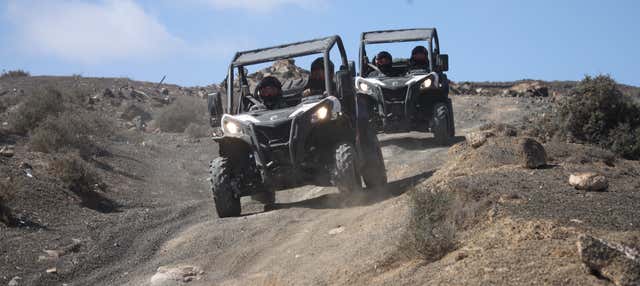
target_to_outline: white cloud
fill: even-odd
[[[279,7],[289,5],[296,6],[307,9],[323,8],[326,7],[327,0],[198,0],[201,2],[208,4],[217,9],[242,9],[254,12],[269,12]]]
[[[97,2],[63,1],[16,1],[9,1],[7,12],[9,20],[16,29],[17,36],[16,40],[19,48],[28,52],[61,58],[65,60],[87,64],[101,63],[116,60],[151,59],[183,49],[187,46],[183,40],[170,34],[158,20],[148,14],[137,4],[131,0],[106,0]]]

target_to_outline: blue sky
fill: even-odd
[[[384,1],[292,0],[128,0],[62,1],[0,0],[0,70],[23,69],[37,75],[124,76],[139,80],[158,81],[166,74],[168,82],[189,86],[217,83],[224,78],[227,65],[234,52],[335,34],[341,35],[351,59],[356,60],[359,34],[368,30],[437,26],[440,37],[441,51],[450,55],[450,78],[455,81],[514,80],[525,78],[552,80],[577,80],[588,74],[609,73],[619,82],[640,86],[640,77],[636,74],[640,69],[640,1],[628,0],[613,1],[575,0],[556,1],[544,0],[531,1],[465,0],[430,1],[410,0]]]

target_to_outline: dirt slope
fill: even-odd
[[[266,211],[261,204],[244,200],[244,217],[219,219],[215,213],[207,179],[207,165],[216,153],[216,146],[208,140],[190,140],[184,134],[161,133],[140,133],[138,140],[115,142],[112,147],[114,156],[99,158],[107,184],[114,186],[107,195],[119,206],[111,212],[101,213],[71,204],[57,217],[36,216],[32,227],[0,228],[0,285],[18,276],[20,285],[215,285],[398,285],[433,284],[444,285],[531,284],[606,285],[610,282],[589,274],[583,269],[575,250],[575,241],[580,233],[608,234],[613,238],[628,235],[639,222],[633,216],[638,194],[632,189],[640,173],[636,163],[621,161],[616,168],[604,166],[587,151],[571,157],[573,149],[547,147],[556,167],[528,172],[506,163],[486,170],[472,170],[454,181],[449,171],[453,161],[448,148],[435,146],[428,134],[382,135],[381,140],[390,182],[389,191],[346,197],[329,188],[308,187],[278,192],[276,205]],[[442,178],[447,183],[492,199],[494,208],[482,211],[475,223],[460,228],[456,250],[428,264],[403,250],[409,215],[408,191],[426,187]],[[469,131],[491,121],[506,123],[525,121],[528,115],[547,112],[551,98],[454,96],[454,104],[458,141]],[[620,178],[610,193],[586,194],[574,191],[562,183],[569,172],[591,168],[605,169],[612,178]],[[44,250],[64,249],[79,240],[79,246],[55,259],[47,258]],[[170,279],[172,268],[189,265],[188,275]],[[16,168],[21,161],[3,158],[2,166]],[[45,196],[36,187],[28,195]],[[623,209],[614,207],[626,198]],[[574,212],[563,211],[569,202]],[[45,272],[55,266],[56,273]]]

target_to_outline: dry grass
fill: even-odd
[[[13,217],[11,210],[7,205],[6,207],[6,202],[10,200],[15,187],[10,181],[6,181],[2,180],[4,181],[0,181],[0,222],[8,226],[12,226],[15,220]]]
[[[63,96],[59,91],[49,88],[44,89],[40,89],[25,97],[18,107],[16,111],[10,114],[9,122],[13,131],[19,134],[26,134],[31,130],[35,129],[38,125],[48,117],[57,115],[64,110]]]
[[[185,129],[185,133],[190,137],[196,139],[207,137],[209,134],[210,128],[206,125],[192,123]]]
[[[184,132],[187,127],[192,123],[202,124],[206,124],[206,116],[207,112],[206,107],[206,102],[196,97],[178,97],[173,103],[160,112],[156,120],[156,126],[166,132]]]
[[[32,149],[39,152],[52,153],[67,150],[74,150],[78,151],[84,156],[94,154],[99,150],[98,143],[98,139],[106,137],[113,133],[110,122],[95,113],[78,110],[77,112],[65,112],[55,116],[50,116],[42,123],[32,131],[29,142]]]
[[[429,189],[422,189],[414,191],[410,194],[411,204],[411,212],[407,238],[409,248],[416,252],[424,259],[428,261],[436,261],[453,250],[456,246],[455,201],[455,196],[449,192],[439,191],[433,191]]]

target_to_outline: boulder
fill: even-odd
[[[14,147],[12,146],[4,146],[0,147],[0,156],[9,157],[13,157],[15,154]]]
[[[466,141],[474,148],[477,148],[481,146],[486,142],[488,138],[494,136],[494,134],[490,132],[486,131],[476,131],[478,132],[474,132],[466,134],[465,137]]]
[[[579,190],[594,191],[605,191],[608,187],[608,181],[606,177],[602,175],[592,172],[585,173],[571,174],[569,180],[569,184],[575,188]]]
[[[159,267],[156,274],[152,276],[150,280],[150,284],[154,286],[167,285],[172,285],[176,282],[189,282],[195,280],[200,280],[204,273],[199,267],[188,265],[180,265],[173,267],[163,266]]]
[[[640,285],[640,255],[638,250],[624,245],[613,243],[588,235],[581,235],[577,243],[578,253],[583,263],[588,267],[590,271],[608,279],[619,286],[636,285]]]
[[[18,276],[14,276],[16,277],[13,277],[7,285],[10,286],[16,286],[20,285],[20,280],[22,280],[22,278]]]
[[[546,165],[546,153],[544,147],[540,143],[535,140],[531,138],[526,137],[519,139],[518,144],[518,150],[521,157],[521,165],[526,168],[533,169],[542,167]]]
[[[546,97],[549,95],[548,88],[540,82],[534,81],[536,82],[523,82],[516,85],[510,88],[508,93],[513,96],[528,97]]]

